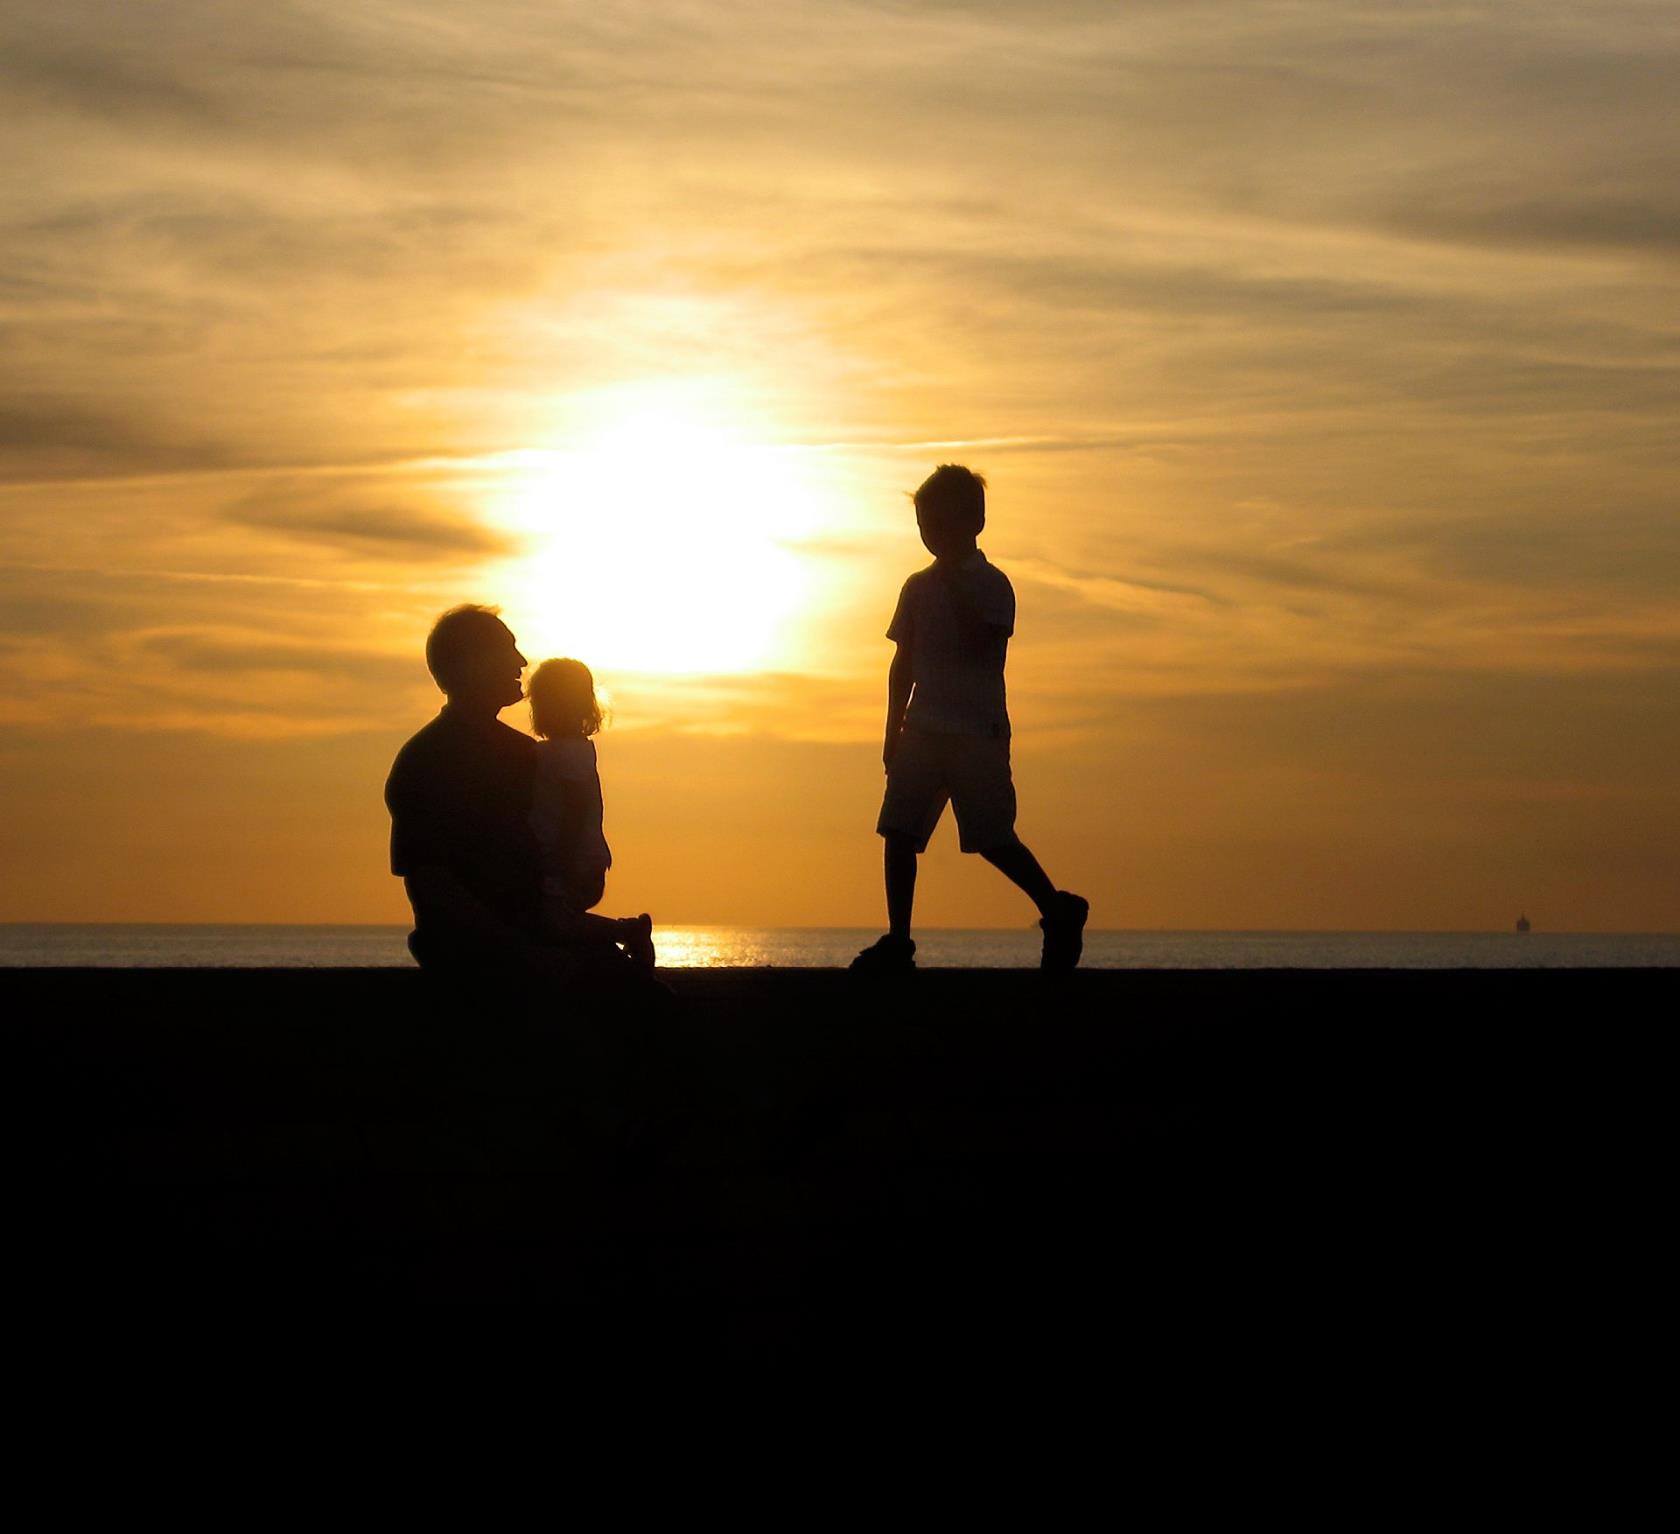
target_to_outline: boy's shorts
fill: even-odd
[[[877,827],[879,834],[898,833],[912,838],[918,852],[924,851],[948,801],[954,806],[961,850],[966,853],[989,851],[1015,845],[1016,798],[1010,770],[1009,740],[927,732],[908,727],[902,733],[888,773],[885,795]]]

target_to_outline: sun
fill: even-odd
[[[569,653],[599,670],[677,675],[734,673],[786,666],[788,630],[808,595],[809,568],[796,545],[819,526],[818,498],[802,471],[799,449],[753,443],[694,406],[650,391],[614,403],[576,446],[521,454],[515,478],[494,514],[527,548],[506,574],[504,606],[528,657]]]

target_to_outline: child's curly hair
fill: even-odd
[[[603,710],[596,696],[592,674],[583,662],[569,658],[556,658],[542,662],[532,674],[527,685],[533,727],[537,735],[547,739],[577,733],[588,737],[598,732],[603,722]]]

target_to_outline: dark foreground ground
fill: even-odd
[[[576,1338],[776,1357],[869,1350],[1065,1354],[1118,1366],[1143,1335],[1214,1322],[1364,1333],[1473,1329],[1570,1258],[1556,1234],[1605,1213],[1600,1140],[1637,1067],[1630,1041],[1675,1012],[1676,972],[1090,972],[1052,981],[1031,972],[924,972],[903,988],[868,988],[827,970],[672,972],[672,1008],[521,1008],[497,996],[439,996],[411,971],[0,971],[13,1288],[50,1307],[233,1309],[255,1319],[308,1307],[528,1301]]]

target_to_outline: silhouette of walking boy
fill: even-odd
[[[1016,797],[1011,776],[1004,668],[1016,611],[1010,582],[976,546],[985,522],[985,480],[965,467],[941,464],[913,495],[919,533],[935,563],[906,580],[887,636],[897,647],[889,672],[889,693],[883,757],[888,780],[877,828],[884,840],[884,868],[889,932],[853,959],[852,970],[885,974],[915,968],[911,923],[919,854],[924,851],[948,801],[954,806],[962,852],[978,853],[1025,892],[1041,911],[1043,969],[1068,971],[1078,964],[1089,903],[1056,887],[1015,831]]]

